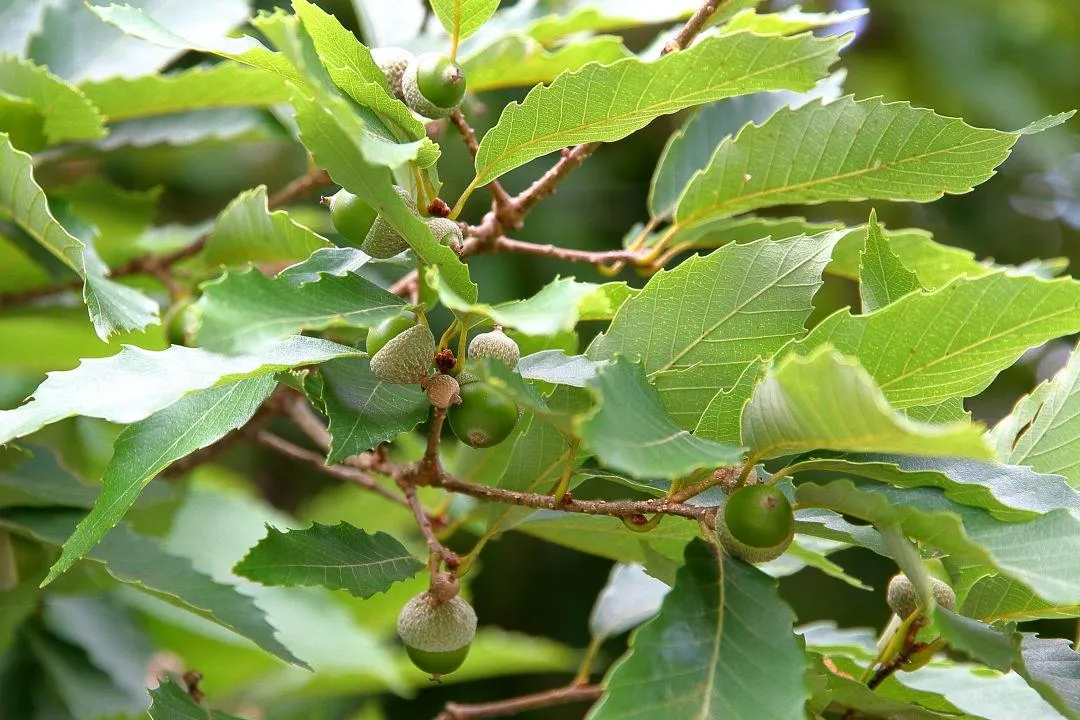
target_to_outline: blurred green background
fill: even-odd
[[[1012,130],[1049,114],[1080,107],[1080,0],[869,0],[870,14],[857,23],[858,37],[845,53],[846,91],[861,97],[881,95],[962,118],[974,125]],[[879,204],[878,215],[889,227],[917,226],[932,231],[938,240],[1004,263],[1019,264],[1034,258],[1067,257],[1074,266],[1080,258],[1080,123],[1075,119],[1061,128],[1022,140],[995,177],[971,193],[928,204]],[[306,158],[267,114],[242,113],[228,136],[185,147],[150,144],[81,159],[115,183],[131,191],[164,187],[159,223],[193,224],[210,219],[239,192],[264,182],[272,191],[304,171]],[[482,623],[547,637],[580,649],[588,643],[587,616],[611,563],[513,533],[489,544],[471,590]],[[622,142],[603,147],[532,214],[519,239],[585,248],[614,248],[633,224],[647,220],[645,201],[653,168],[667,137],[685,118],[678,115],[661,119]],[[833,616],[843,625],[880,626],[888,615],[880,593],[866,594],[811,569],[781,580],[782,592],[804,622]],[[327,484],[301,467],[240,448],[222,461],[279,508],[288,512],[317,503]],[[525,257],[485,256],[469,262],[484,300],[494,301],[529,295],[560,273],[591,281],[600,277],[590,268]],[[386,696],[385,717],[404,720],[432,718],[445,701],[488,700],[563,684],[568,676],[527,675],[426,689],[410,700]],[[1007,412],[1016,398],[1059,367],[1072,344],[1064,340],[1033,351],[969,406],[977,418],[990,422]],[[452,202],[471,177],[467,152],[451,130],[442,137],[444,197]],[[866,551],[847,550],[832,558],[870,586],[881,588],[894,569]],[[858,224],[867,220],[869,202],[799,208],[797,214]],[[524,91],[487,94],[468,110],[479,131],[493,124],[503,103],[522,96]],[[818,298],[818,315],[858,300],[854,285],[831,277]],[[83,356],[111,352],[93,338],[81,310],[73,309],[70,344]],[[25,363],[33,372],[7,376],[0,385],[4,402],[24,396],[49,368]],[[517,192],[552,163],[546,157],[509,174],[504,183]],[[326,213],[312,201],[296,215],[320,232],[332,233]],[[85,172],[87,167],[68,162],[40,169],[47,185],[63,184],[66,172]],[[360,29],[349,0],[327,0],[320,3],[353,29]],[[358,704],[350,700],[304,717],[345,718]],[[803,3],[805,10],[844,10],[863,6],[855,0]],[[580,706],[534,713],[536,720],[582,717]],[[489,198],[480,191],[468,205],[466,219],[478,221]],[[33,330],[33,314],[2,320],[10,330],[20,321],[28,338]],[[626,41],[634,49],[647,45],[653,33],[633,32]],[[615,659],[626,641],[624,637],[605,644],[605,660]],[[1075,628],[1046,624],[1043,629],[1071,636]],[[450,543],[467,551],[472,539],[460,535]],[[629,271],[620,278],[639,286],[645,280]],[[260,9],[288,3],[259,1]],[[780,9],[789,3],[771,2],[762,6]]]

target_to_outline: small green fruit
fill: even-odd
[[[391,339],[370,358],[370,367],[373,374],[384,382],[399,384],[411,384],[418,383],[428,376],[435,350],[435,341],[429,329],[422,323],[407,329]]]
[[[440,603],[430,592],[423,592],[408,602],[399,615],[397,625],[398,633],[404,643],[409,657],[418,668],[435,676],[447,674],[459,668],[464,661],[476,632],[477,618],[472,606],[458,595]]]
[[[373,258],[384,259],[395,256],[409,248],[408,241],[380,214],[375,220],[359,248]],[[415,202],[404,188],[395,185],[395,190],[409,208],[413,214],[419,217]]]
[[[459,393],[460,387],[458,382],[454,377],[443,374],[437,374],[430,378],[425,389],[431,403],[435,408],[446,409],[461,402],[461,398]]]
[[[377,212],[364,200],[342,188],[331,198],[330,205],[331,218],[335,228],[349,244],[355,247],[359,247],[366,237],[377,217]]]
[[[194,346],[194,336],[200,322],[198,316],[193,308],[195,297],[188,296],[179,300],[169,308],[163,319],[163,324],[165,328],[167,341],[172,345]]]
[[[416,324],[416,316],[409,311],[386,319],[369,329],[365,342],[365,347],[369,357],[373,356],[392,339]]]
[[[386,76],[389,88],[398,99],[405,100],[402,86],[402,80],[405,70],[414,57],[410,51],[397,47],[387,47],[370,50],[372,57],[378,67]]]
[[[721,544],[728,554],[751,563],[767,562],[781,556],[791,544],[794,536],[794,519],[793,512],[785,496],[776,487],[765,485],[753,485],[740,488],[727,498],[716,517],[716,527]]]
[[[432,53],[418,55],[410,62],[403,75],[402,86],[406,104],[413,110],[423,116],[434,119],[446,117],[460,104],[466,89],[466,82],[463,70],[448,57]]]
[[[740,488],[730,495],[724,507],[724,517],[725,523],[732,535],[739,541],[758,548],[771,547],[783,541],[794,532],[794,517],[792,508],[786,496],[775,486],[759,484]]]
[[[493,331],[479,334],[473,338],[468,347],[468,357],[472,359],[478,359],[486,357],[494,357],[503,361],[512,369],[516,367],[520,358],[520,351],[517,343],[503,332],[501,327],[496,326]]]
[[[483,382],[473,382],[466,385],[461,385],[459,390],[461,398],[460,404],[450,408],[448,414],[448,421],[456,437],[463,442],[475,448],[485,448],[499,444],[510,435],[518,421],[518,409],[514,403],[494,388]]]
[[[891,578],[887,588],[887,604],[902,620],[915,612],[919,605],[919,600],[912,582],[907,576],[901,573],[896,575]],[[945,609],[952,610],[955,606],[955,592],[948,584],[934,577],[930,577],[930,589],[936,603]]]
[[[436,217],[426,219],[428,227],[437,241],[450,247],[456,253],[460,253],[462,249],[464,238],[460,225],[456,222],[448,218]]]

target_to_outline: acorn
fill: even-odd
[[[402,88],[406,104],[414,111],[427,118],[436,119],[448,117],[460,104],[466,89],[466,80],[461,67],[448,57],[434,53],[426,53],[414,57],[405,70],[402,79]]]
[[[463,664],[476,633],[477,617],[472,606],[458,595],[442,602],[431,592],[426,591],[416,596],[405,605],[398,617],[397,630],[411,660],[419,669],[430,674],[436,678],[454,671]]]
[[[513,431],[519,419],[519,410],[513,401],[495,388],[484,382],[473,382],[462,385],[459,377],[460,403],[449,409],[447,419],[452,431],[460,441],[474,448],[488,448],[503,442]]]
[[[794,514],[789,502],[780,490],[770,485],[752,485],[739,488],[728,497],[718,511],[716,517],[716,528],[722,546],[728,554],[754,564],[773,560],[782,555],[792,543],[794,535]]]
[[[461,397],[459,393],[459,383],[453,376],[442,374],[436,374],[427,381],[425,390],[432,405],[440,409],[446,409],[461,402]]]
[[[409,245],[403,236],[380,214],[375,220],[359,248],[373,258],[384,259],[392,257],[408,249]],[[394,186],[395,190],[416,217],[420,217],[414,200],[405,189],[399,186]]]
[[[407,329],[391,339],[370,358],[370,370],[380,381],[397,384],[410,384],[419,383],[428,376],[436,348],[434,339],[428,327],[420,323]]]
[[[343,188],[330,198],[329,206],[332,222],[335,228],[350,245],[358,246],[362,243],[377,217],[376,211],[365,201]]]
[[[460,225],[456,222],[448,218],[440,217],[432,217],[425,220],[428,227],[437,241],[448,246],[456,253],[460,254],[463,246],[464,238]]]
[[[402,80],[405,70],[414,57],[413,53],[405,49],[397,47],[385,47],[370,50],[372,57],[378,67],[386,76],[388,85],[392,93],[400,100],[405,100],[402,85]]]
[[[365,341],[365,348],[369,357],[373,356],[392,339],[416,324],[417,320],[414,313],[406,311],[382,321],[369,329]]]
[[[494,357],[503,361],[512,369],[516,367],[520,358],[520,350],[516,342],[505,334],[500,326],[496,326],[493,331],[479,334],[473,338],[468,347],[468,358],[473,359],[479,359],[487,357]]]
[[[887,604],[901,619],[905,619],[919,608],[919,599],[913,584],[907,576],[901,573],[890,578],[887,590]],[[930,588],[936,604],[948,610],[953,610],[955,606],[955,592],[948,584],[936,578],[930,576]]]

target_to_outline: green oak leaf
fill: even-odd
[[[589,62],[611,63],[631,56],[630,52],[619,37],[603,35],[572,42],[550,50],[543,44],[524,33],[514,32],[500,37],[492,43],[459,58],[470,91],[477,92],[510,87],[527,86],[551,82],[563,72],[575,72]]]
[[[592,360],[610,359],[617,353],[640,361],[662,397],[664,405],[680,427],[692,430],[714,398],[734,386],[747,368],[761,357],[769,357],[791,340],[805,335],[804,324],[812,309],[811,301],[821,282],[821,276],[839,232],[809,237],[799,237],[778,242],[764,239],[744,244],[730,244],[703,257],[691,257],[672,270],[663,270],[654,275],[637,295],[622,305],[605,333],[596,337],[585,354]]]
[[[1070,278],[1044,280],[1031,276],[1020,276],[1001,271],[978,278],[959,278],[932,293],[914,292],[869,315],[854,315],[843,309],[827,317],[803,340],[792,346],[796,352],[807,353],[827,343],[846,355],[854,356],[868,369],[892,406],[902,410],[915,406],[934,405],[953,398],[970,397],[986,388],[998,372],[1013,364],[1026,350],[1050,339],[1080,330],[1080,283]]]
[[[961,607],[963,615],[991,623],[999,621],[1019,622],[1040,619],[1063,619],[1080,617],[1080,603],[1055,604],[1044,601],[1025,585],[1000,575],[990,575],[979,579],[968,590]]]
[[[431,0],[431,6],[440,22],[452,38],[455,46],[457,42],[472,35],[492,16],[499,6],[499,0]]]
[[[369,451],[381,443],[391,441],[403,432],[407,432],[426,419],[430,406],[426,394],[416,385],[399,385],[382,382],[371,373],[368,358],[344,358],[323,364],[319,371],[323,383],[317,395],[328,419],[331,442],[327,463],[339,463],[347,457]]]
[[[699,438],[678,427],[664,409],[658,391],[649,385],[641,366],[620,358],[600,369],[596,378],[588,383],[599,407],[577,425],[583,442],[606,467],[639,478],[677,478],[702,468],[735,465],[742,458],[742,448],[736,445]]]
[[[801,508],[826,508],[882,526],[898,525],[905,535],[937,548],[959,562],[987,567],[1028,585],[1044,600],[1060,604],[1080,602],[1080,520],[1067,510],[1056,510],[1023,522],[1001,522],[981,508],[960,505],[950,500],[941,489],[927,487],[899,489],[875,483],[836,480],[823,485],[805,482],[796,488],[796,499]]]
[[[867,313],[887,305],[910,293],[924,289],[920,284],[916,273],[909,269],[891,249],[874,210],[871,214],[867,227],[867,236],[860,258],[859,287],[863,313]]]
[[[1042,130],[1065,121],[1072,113],[1063,113],[1037,126],[1016,132],[979,129],[906,103],[884,103],[879,97],[858,101],[848,96],[827,104],[811,103],[797,109],[782,108],[761,126],[748,125],[736,136],[721,143],[706,169],[694,177],[681,198],[675,212],[676,225],[691,225],[706,218],[727,217],[763,207],[867,199],[932,201],[947,193],[963,193],[989,178],[1022,134]],[[786,167],[783,173],[768,172],[771,167]],[[807,149],[810,138],[822,138]]]
[[[223,355],[200,349],[174,345],[162,351],[149,351],[127,345],[117,354],[104,358],[86,359],[75,369],[49,373],[28,402],[14,409],[0,411],[0,443],[28,434],[48,424],[76,415],[99,418],[125,424],[136,422],[175,403],[188,394],[231,380],[273,373],[301,365],[317,364],[336,358],[360,355],[359,351],[321,339],[295,336],[253,352],[239,355]]]
[[[246,424],[274,389],[276,383],[273,375],[265,374],[194,392],[143,420],[126,427],[115,441],[113,455],[102,477],[102,492],[90,513],[80,521],[73,534],[64,544],[60,557],[56,560],[42,585],[50,583],[82,557],[121,520],[146,485],[172,462],[215,442],[229,432]]]
[[[371,535],[344,522],[332,526],[315,523],[308,529],[281,531],[267,525],[268,534],[237,563],[233,570],[236,574],[264,585],[287,586],[322,586],[334,590],[343,589],[360,598],[366,598],[389,589],[394,583],[408,579],[424,567],[399,541],[382,531]]]
[[[1016,409],[995,427],[991,436],[998,448],[1001,462],[1027,465],[1042,473],[1063,475],[1073,487],[1080,488],[1080,353],[1074,349],[1067,363],[1049,383],[1041,386],[1017,403]]]
[[[826,72],[849,37],[817,39],[810,35],[779,39],[742,33],[723,37],[707,37],[686,51],[671,53],[651,63],[631,57],[609,65],[587,64],[576,72],[561,75],[548,86],[536,86],[521,103],[511,103],[503,111],[498,122],[482,139],[475,160],[476,176],[470,187],[479,187],[537,157],[576,143],[619,140],[649,123],[652,119],[684,108],[750,92],[776,89],[807,90]],[[669,79],[679,77],[677,84]]]
[[[142,329],[158,322],[158,307],[156,303],[135,289],[108,279],[106,268],[92,247],[69,232],[51,213],[44,191],[35,181],[31,157],[13,147],[7,134],[0,132],[0,210],[10,215],[16,224],[44,248],[84,281],[83,296],[97,335],[103,340],[119,332]]]
[[[401,313],[405,304],[402,299],[357,274],[349,273],[343,276],[325,275],[312,282],[295,283],[289,275],[270,278],[254,268],[246,270],[226,272],[221,278],[203,285],[202,294],[194,306],[200,321],[196,334],[198,345],[220,352],[249,352],[306,330],[319,330],[335,327],[370,327]]]
[[[1026,467],[966,459],[920,455],[888,455],[868,453],[851,453],[838,458],[819,458],[802,460],[791,468],[797,472],[822,471],[841,473],[879,481],[901,488],[914,487],[936,487],[942,489],[950,499],[961,504],[982,508],[1000,520],[1022,522],[1055,509],[1066,509],[1080,516],[1080,493],[1069,486],[1061,477],[1038,473]]]
[[[1019,655],[1021,637],[1013,625],[998,629],[938,606],[933,611],[934,626],[948,643],[950,647],[963,653],[970,658],[987,666],[1003,672],[1009,670]]]
[[[920,454],[990,459],[992,454],[978,425],[962,422],[946,425],[932,425],[913,421],[891,407],[869,373],[856,362],[823,345],[811,354],[804,356],[787,356],[774,365],[757,386],[749,403],[742,410],[741,439],[756,459],[798,454],[816,449],[827,450]]]
[[[155,539],[134,532],[124,524],[119,524],[86,556],[89,560],[104,564],[106,571],[119,581],[199,616],[249,639],[263,649],[291,663],[306,666],[275,638],[274,631],[252,599],[230,586],[218,583],[194,568],[185,560],[164,551]],[[44,543],[60,546],[72,533],[82,513],[64,510],[8,509],[0,512],[0,525]]]
[[[1034,633],[1022,633],[1021,658],[1015,669],[1041,696],[1065,717],[1071,720],[1080,719],[1080,655],[1070,645],[1069,641],[1058,638],[1042,638]]]
[[[202,257],[209,265],[241,265],[253,262],[301,261],[318,249],[332,247],[330,241],[291,219],[285,211],[269,211],[266,186],[260,186],[239,194],[217,217],[208,235]]]
[[[226,61],[210,66],[201,66],[173,73],[132,78],[117,77],[106,80],[85,82],[79,87],[110,123],[137,118],[217,108],[244,107],[264,107],[289,101],[289,93],[281,77],[265,70],[246,66],[230,61]]]
[[[97,139],[106,134],[103,124],[104,120],[100,111],[80,90],[68,84],[48,71],[28,60],[20,60],[10,55],[0,55],[0,91],[4,96],[28,101],[41,116],[43,133],[49,145],[70,141],[85,141]],[[0,112],[0,130],[6,130],[6,113]],[[34,151],[40,148],[26,148]]]
[[[443,304],[460,316],[466,317],[470,326],[486,321],[517,330],[529,335],[552,335],[574,329],[579,321],[611,319],[626,300],[635,296],[637,292],[621,282],[599,284],[576,281],[573,277],[555,279],[530,298],[493,305],[463,301],[434,268],[427,268],[427,279],[429,284],[436,289]]]
[[[792,632],[795,615],[781,600],[774,581],[752,566],[730,558],[698,539],[686,546],[685,565],[677,572],[675,584],[664,599],[659,613],[634,633],[627,654],[614,665],[603,681],[604,694],[587,716],[591,720],[654,718],[659,715],[704,720],[784,720],[801,717],[809,692],[804,678],[805,656]]]

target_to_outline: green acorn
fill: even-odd
[[[456,253],[460,253],[462,249],[464,238],[460,225],[456,222],[448,218],[438,217],[432,217],[425,220],[428,227],[437,241],[450,247]]]
[[[473,359],[479,359],[487,357],[494,357],[503,361],[512,369],[516,367],[520,358],[520,350],[516,342],[505,334],[500,326],[496,326],[491,332],[482,333],[474,337],[468,346],[468,358]]]
[[[392,338],[370,358],[370,369],[375,376],[384,382],[399,384],[410,384],[419,383],[428,376],[436,348],[434,339],[429,329],[424,324],[416,324]]]
[[[781,556],[791,544],[794,536],[794,514],[789,502],[780,490],[770,485],[752,485],[739,488],[727,498],[716,515],[716,526],[721,544],[727,553],[750,563],[766,562]]]
[[[518,421],[519,412],[515,403],[489,384],[482,382],[472,382],[462,385],[459,380],[460,403],[449,409],[447,419],[456,437],[462,442],[476,448],[486,448],[499,444],[511,434]]]
[[[332,222],[335,228],[350,245],[357,247],[363,242],[375,221],[377,217],[376,211],[364,200],[342,188],[330,200],[330,212]]]
[[[375,220],[359,248],[373,258],[384,259],[392,257],[408,249],[408,243],[402,235],[380,214]],[[395,185],[395,190],[415,216],[419,217],[415,202],[404,188]]]
[[[466,89],[466,81],[462,69],[448,57],[433,53],[428,53],[414,57],[405,70],[402,80],[402,88],[406,104],[413,110],[424,117],[435,119],[447,117],[460,105]]]
[[[370,50],[372,57],[378,67],[386,76],[388,85],[392,93],[399,99],[404,100],[404,95],[402,85],[402,80],[405,70],[414,57],[410,51],[397,47],[385,47]]]
[[[887,605],[903,620],[916,611],[919,605],[919,599],[913,584],[907,576],[901,573],[891,578],[887,588]],[[946,583],[936,578],[930,576],[930,588],[936,604],[948,610],[954,609],[956,597],[952,588]]]
[[[369,329],[365,341],[365,348],[369,357],[373,356],[392,339],[416,324],[416,316],[411,312],[405,312],[386,319]]]
[[[195,298],[190,295],[179,300],[165,312],[162,324],[165,328],[166,338],[171,345],[182,345],[190,347],[194,347],[194,337],[200,323],[199,316],[194,308]]]
[[[423,592],[416,596],[405,605],[398,617],[397,630],[414,665],[436,677],[450,673],[459,668],[465,660],[476,631],[477,617],[472,606],[458,595],[440,603],[432,592]]]

